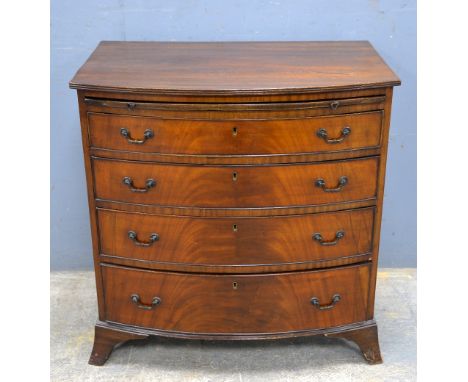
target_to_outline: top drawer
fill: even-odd
[[[182,155],[262,155],[316,153],[353,150],[378,147],[380,143],[382,120],[382,111],[370,112],[298,119],[249,120],[209,120],[169,119],[88,112],[90,143],[92,147],[105,149],[151,153]]]

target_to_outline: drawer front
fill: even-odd
[[[197,218],[178,216],[161,216],[105,210],[98,211],[101,254],[158,263],[172,263],[188,265],[225,266],[244,267],[250,265],[274,265],[324,261],[362,254],[371,253],[374,207],[357,210],[296,216],[288,216],[265,218]],[[358,256],[355,261],[361,261]]]
[[[106,320],[119,323],[171,331],[195,333],[271,333],[323,328],[338,326],[366,320],[369,278],[369,264],[322,271],[253,275],[205,275],[159,272],[109,266],[101,266],[105,293],[105,312]]]
[[[223,121],[201,120],[173,120],[144,117],[93,113],[88,114],[90,141],[92,147],[116,150],[166,154],[207,155],[265,155],[324,152],[376,147],[380,145],[380,137],[382,122],[382,111],[375,112],[303,119],[277,120],[243,120]]]
[[[93,162],[95,181],[95,194],[98,199],[144,204],[151,204],[165,206],[229,208],[235,207],[240,208],[280,206],[302,206],[368,199],[375,197],[376,189],[378,158],[374,158],[301,165],[252,166],[197,166],[152,164],[137,162],[104,160],[95,158]]]

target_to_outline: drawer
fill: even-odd
[[[116,150],[166,154],[191,155],[268,155],[281,154],[314,153],[379,147],[382,122],[382,111],[373,112],[299,119],[269,120],[233,120],[229,121],[161,119],[146,117],[98,113],[88,113],[90,143],[92,147]]]
[[[106,210],[98,210],[98,218],[101,254],[128,259],[143,261],[147,263],[171,265],[176,270],[178,265],[215,267],[213,271],[218,271],[220,266],[224,266],[227,271],[235,272],[240,268],[246,268],[258,265],[291,265],[309,263],[309,267],[320,262],[355,256],[354,262],[363,261],[358,255],[369,254],[372,249],[372,239],[374,207],[355,210],[316,214],[262,218],[197,218],[178,216],[162,216]]]
[[[328,162],[316,164],[261,166],[206,166],[172,165],[98,159],[93,159],[96,198],[122,202],[168,206],[211,208],[245,208],[285,206],[302,206],[360,200],[374,198],[376,193],[378,157],[364,159]]]
[[[272,274],[240,275],[207,275],[159,272],[101,265],[105,298],[105,320],[135,326],[187,333],[264,333],[285,332],[338,326],[366,320],[366,312],[368,301],[369,273],[370,268],[368,264],[323,271],[315,271]]]

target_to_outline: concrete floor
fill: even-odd
[[[243,342],[213,342],[193,340],[178,340],[159,338],[126,344],[116,349],[103,368],[87,365],[93,341],[94,325],[97,315],[94,276],[93,272],[52,272],[51,277],[51,381],[176,381],[180,382],[191,381],[218,382],[236,381],[240,382],[309,381],[345,382],[352,381],[416,381],[416,269],[384,269],[379,272],[376,301],[376,317],[379,327],[380,346],[384,361],[381,365],[370,366],[365,363],[355,344],[341,339],[332,339],[321,337],[302,338],[291,340]]]

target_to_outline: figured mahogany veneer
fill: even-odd
[[[176,94],[193,96],[251,94],[293,94],[332,90],[353,90],[363,88],[395,86],[401,83],[398,78],[379,56],[367,41],[303,42],[216,42],[210,43],[130,42],[103,41],[70,82],[70,87],[78,89],[154,94]]]
[[[354,160],[301,165],[253,166],[202,166],[166,165],[93,159],[96,198],[100,199],[141,204],[153,204],[165,206],[191,206],[204,208],[243,208],[314,205],[375,198],[376,193],[378,157]],[[131,178],[135,191],[127,184],[122,181],[126,178]],[[322,188],[316,184],[321,178],[325,183]],[[339,186],[340,179],[346,177],[346,184]],[[155,181],[153,186],[147,187],[148,180]],[[341,192],[330,192],[337,188],[342,188]]]
[[[98,113],[88,113],[90,141],[92,147],[114,150],[133,151],[148,153],[197,155],[255,155],[313,153],[380,147],[380,141],[382,122],[382,111],[348,114],[337,117],[318,117],[303,119],[253,120],[189,120],[165,119]],[[135,141],[145,140],[144,144]]]
[[[246,340],[318,335],[346,338],[356,342],[368,363],[382,363],[374,314],[374,303],[385,171],[393,87],[401,83],[368,42],[161,43],[151,42],[102,42],[69,84],[78,94],[89,202],[99,314],[90,364],[103,365],[117,344],[154,335],[183,338]]]
[[[130,269],[113,266],[102,266],[104,288],[108,291],[105,298],[107,320],[135,326],[178,332],[203,334],[268,333],[289,332],[338,326],[358,322],[365,321],[368,295],[369,271],[369,264],[361,266],[346,267],[339,270],[250,275],[207,275],[172,273]],[[337,294],[339,299],[333,308],[325,309]],[[141,303],[136,303],[131,299],[132,295],[138,295]],[[314,306],[310,300],[315,297],[321,306]],[[154,297],[159,298],[159,304],[151,305]]]
[[[205,272],[256,272],[257,266],[268,265],[271,270],[304,267],[308,269],[320,267],[333,261],[346,259],[350,262],[360,262],[369,258],[372,250],[372,238],[374,215],[374,207],[347,211],[319,214],[297,215],[269,218],[204,218],[127,213],[109,210],[98,210],[98,219],[100,230],[101,256],[105,256],[104,261],[121,262],[124,258],[140,261],[140,266],[178,270],[182,265]],[[136,240],[129,236],[129,232],[135,232]],[[157,241],[151,241],[152,235],[157,235]]]

